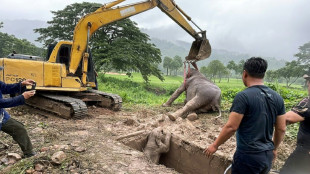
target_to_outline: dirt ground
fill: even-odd
[[[122,111],[116,112],[103,108],[89,107],[89,116],[81,120],[66,120],[42,111],[25,106],[18,107],[13,109],[7,109],[13,118],[25,124],[33,144],[34,148],[38,153],[36,156],[19,161],[13,165],[7,166],[3,164],[0,165],[1,173],[24,173],[28,170],[35,168],[36,164],[41,164],[43,167],[39,173],[113,173],[122,174],[129,173],[136,174],[172,173],[178,173],[178,172],[163,165],[157,165],[150,163],[142,153],[129,147],[117,140],[123,137],[134,132],[149,131],[159,126],[169,131],[173,134],[191,143],[204,148],[213,142],[218,135],[227,118],[228,113],[224,111],[224,116],[218,119],[214,117],[219,113],[204,114],[200,114],[198,120],[192,121],[180,118],[174,122],[170,121],[166,114],[167,112],[176,110],[180,106],[174,105],[173,107],[165,108],[161,107],[147,108],[143,107],[127,108],[123,108]],[[22,154],[17,144],[5,133],[0,132],[0,140],[9,147],[4,149],[4,145],[0,143],[0,161],[9,153],[15,153]],[[223,145],[219,149],[215,155],[231,160],[235,149],[235,137],[232,137]],[[294,148],[292,143],[283,143],[279,151],[279,157],[274,165],[273,170],[277,170],[282,166],[284,161]],[[56,152],[62,150],[66,155],[65,161],[58,165],[51,163],[51,156]]]

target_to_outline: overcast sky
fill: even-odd
[[[244,53],[248,53],[254,56],[264,56],[274,57],[278,59],[291,59],[298,51],[298,47],[310,41],[310,0],[174,0],[202,29],[207,30],[207,36],[213,48],[222,49]],[[81,0],[0,0],[0,20],[26,19],[47,21],[52,19],[51,11],[61,10],[67,5],[77,2],[84,2]],[[168,17],[158,9],[154,9],[130,18],[137,22],[139,27],[154,30],[162,31],[162,38],[177,38],[177,39],[191,42],[193,39]],[[89,2],[106,3],[111,1],[103,0],[84,0]],[[121,4],[127,4],[140,1],[134,0],[127,0]]]

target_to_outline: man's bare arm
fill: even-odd
[[[304,118],[296,113],[292,111],[290,111],[285,114],[286,120],[286,124],[288,124],[286,125],[295,123],[299,122],[304,121]]]
[[[286,129],[286,116],[284,115],[280,115],[282,116],[278,116],[276,122],[275,127],[274,138],[273,138],[275,149],[277,149],[282,141],[284,137]]]
[[[204,151],[204,153],[208,156],[209,156],[215,153],[220,145],[226,142],[237,130],[238,129],[242,119],[244,115],[235,112],[231,112],[229,116],[229,118],[227,122],[220,133],[220,134],[213,144],[212,144],[207,148]]]
[[[273,151],[274,156],[273,161],[277,158],[277,149],[282,141],[285,135],[286,125],[286,116],[284,115],[280,115],[282,116],[277,116],[277,118],[275,126],[275,130],[273,140],[275,149]]]

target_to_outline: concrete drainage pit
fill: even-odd
[[[179,138],[173,134],[170,141],[170,149],[168,153],[162,154],[160,158],[159,163],[169,168],[173,168],[175,170],[180,173],[187,174],[223,174],[228,166],[231,164],[231,161],[217,156],[213,156],[212,158],[207,158],[203,153],[204,149]],[[141,134],[125,138],[119,139],[119,141],[128,146],[132,148],[142,152],[147,142],[148,133]],[[230,174],[230,170],[226,173]]]

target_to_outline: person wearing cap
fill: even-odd
[[[220,145],[226,142],[236,132],[237,147],[233,159],[232,167],[231,168],[232,174],[266,174],[270,171],[272,162],[277,157],[277,149],[285,134],[286,125],[284,116],[285,112],[284,101],[280,95],[265,85],[263,80],[267,67],[267,63],[264,59],[257,57],[252,57],[244,62],[242,78],[244,84],[247,88],[236,95],[232,105],[227,123],[225,124],[216,140],[204,150],[204,154],[209,157],[217,151]]]
[[[310,172],[310,97],[308,96],[302,100],[288,112],[285,115],[287,124],[300,123],[300,124],[297,136],[297,145],[295,149],[291,155],[288,158],[280,171],[281,174],[309,174]],[[309,96],[310,92],[310,76],[306,75],[302,76],[305,78],[307,82],[308,94]]]
[[[35,90],[29,91],[25,91],[27,85],[31,85],[35,82],[34,81],[29,79],[27,80],[13,84],[5,84],[4,82],[0,81],[0,130],[10,135],[18,144],[23,152],[24,156],[25,157],[29,157],[35,155],[35,153],[33,150],[32,144],[29,137],[27,132],[23,124],[16,120],[10,117],[9,113],[7,112],[6,112],[5,108],[15,107],[16,106],[24,104],[26,99],[30,98],[31,97],[35,94]],[[16,94],[14,93],[22,94],[17,96],[9,98],[3,98],[2,94]],[[3,70],[3,67],[0,66],[0,70]]]

